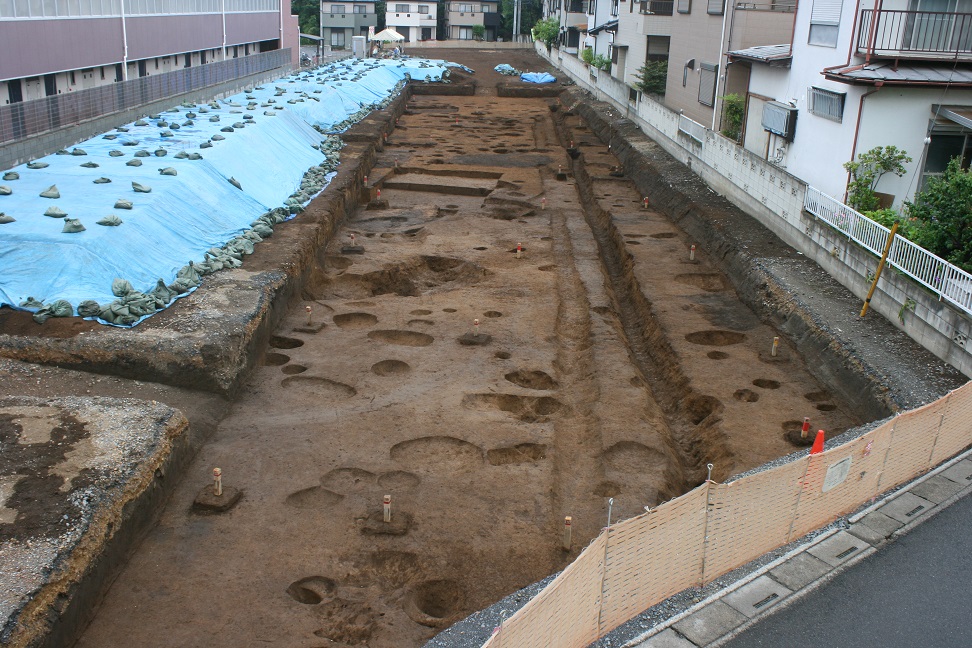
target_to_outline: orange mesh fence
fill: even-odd
[[[598,620],[606,538],[603,532],[553,581],[533,599],[506,621],[485,645],[491,648],[545,648],[553,646],[586,646],[598,638]]]
[[[813,530],[825,525],[875,496],[881,478],[883,465],[890,443],[893,423],[889,422],[865,435],[848,443],[808,458],[807,470],[789,539],[794,540]]]
[[[933,450],[944,412],[946,399],[944,398],[919,408],[902,414],[894,419],[891,441],[880,486],[882,490],[887,489],[904,482],[920,474],[929,468]]]
[[[708,485],[703,485],[683,496],[665,503],[647,513],[612,526],[608,535],[607,559],[600,627],[600,633],[604,634],[654,604],[686,588],[701,582],[705,529],[705,507]]]
[[[705,549],[705,564],[704,581],[708,582],[722,574],[785,543],[787,539],[800,493],[800,483],[804,475],[807,459],[790,463],[725,484],[712,484],[708,504],[708,538]]]
[[[940,431],[931,460],[932,464],[936,465],[967,447],[972,441],[968,430],[972,422],[972,392],[970,383],[948,395]]]
[[[706,583],[853,510],[883,492],[914,477],[972,444],[972,382],[935,402],[900,415],[847,444],[724,484],[707,483],[640,516],[618,523],[600,534],[580,556],[538,595],[502,625],[483,648],[530,648],[535,647],[582,648],[654,604],[690,586]]]

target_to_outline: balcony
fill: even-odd
[[[639,14],[646,15],[673,16],[674,0],[641,0]]]
[[[928,60],[933,61],[972,60],[972,13],[937,12],[894,10],[862,10],[860,27],[857,39],[857,53],[879,58]]]

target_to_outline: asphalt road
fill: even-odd
[[[753,648],[757,647],[898,648],[926,646],[937,648],[967,648],[972,645],[972,604],[968,596],[972,564],[972,497],[965,497],[915,529],[796,603],[759,623],[727,644],[728,648]]]

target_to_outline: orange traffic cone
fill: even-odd
[[[810,455],[819,454],[824,451],[825,435],[823,430],[818,430],[818,431],[811,449],[810,451]]]

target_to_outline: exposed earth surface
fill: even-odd
[[[712,478],[721,480],[795,451],[804,416],[832,436],[870,420],[835,384],[825,384],[788,339],[743,303],[718,260],[691,238],[640,193],[610,150],[556,97],[504,97],[497,88],[520,82],[492,71],[501,62],[524,71],[551,71],[531,50],[436,49],[428,54],[472,67],[475,75],[454,74],[455,85],[476,81],[472,96],[412,95],[374,162],[358,205],[329,240],[321,271],[312,273],[269,339],[256,368],[232,400],[192,388],[0,359],[6,393],[21,396],[107,396],[155,400],[185,413],[199,450],[173,489],[157,525],[146,535],[111,587],[77,645],[86,648],[138,644],[149,646],[418,646],[458,619],[566,566],[605,524],[610,497],[615,520],[631,517],[704,481],[712,463]],[[749,254],[761,258],[843,338],[899,381],[889,388],[900,406],[917,406],[965,380],[872,314],[866,323],[849,314],[855,300],[826,277],[808,276],[805,263],[753,221]],[[20,313],[0,311],[0,332],[65,338],[90,335],[97,325],[74,319],[36,325]],[[243,496],[226,512],[200,511],[193,502],[211,484],[213,467],[222,468],[222,483]],[[181,302],[141,326],[179,331]],[[272,266],[277,237],[262,244],[253,264]],[[0,540],[18,533],[19,516],[0,517]],[[565,515],[573,518],[573,547],[561,548]],[[385,495],[391,496],[391,523],[384,519]],[[313,206],[294,223],[315,215]]]

